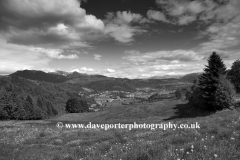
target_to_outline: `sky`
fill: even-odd
[[[111,77],[144,78],[169,75],[170,76],[183,75],[191,73],[202,72],[208,58],[213,51],[217,52],[224,61],[225,65],[230,68],[233,62],[240,58],[240,0],[0,0],[0,74],[9,74],[19,70],[41,70],[47,72],[52,72],[58,70],[71,72],[76,71],[81,73],[94,74],[99,74]]]

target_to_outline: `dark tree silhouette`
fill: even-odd
[[[229,72],[228,73],[228,79],[230,79],[230,80],[234,85],[237,92],[240,92],[240,60],[236,60],[233,64]]]
[[[227,80],[223,78],[226,73],[226,67],[223,62],[219,55],[215,52],[213,52],[210,56],[208,60],[208,64],[204,70],[204,73],[200,76],[198,86],[200,95],[198,95],[198,98],[203,102],[201,108],[207,110],[211,110],[215,111],[216,110],[221,109],[225,106],[229,106],[225,104],[223,107],[223,103],[217,102],[220,99],[228,99],[227,97],[227,93],[225,94],[224,92],[229,89],[227,89],[229,82],[227,82]],[[225,97],[223,98],[224,97],[219,98],[220,95]],[[220,77],[222,77],[221,79],[220,81]],[[231,97],[231,95],[228,96]]]
[[[71,98],[67,101],[66,106],[66,112],[71,113],[76,113],[87,112],[89,110],[88,105],[86,100],[82,99],[75,98]]]

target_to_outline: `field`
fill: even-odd
[[[239,110],[226,110],[215,113],[201,113],[191,108],[180,100],[171,99],[155,102],[146,102],[130,105],[125,105],[110,107],[105,111],[77,114],[68,114],[57,117],[50,120],[30,121],[0,121],[0,160],[39,160],[83,160],[87,159],[92,160],[109,159],[120,160],[183,160],[213,159],[220,160],[228,160],[226,159],[236,160],[240,159],[240,114]],[[146,129],[112,129],[108,130],[92,129],[59,129],[55,126],[57,121],[72,123],[83,123],[87,122],[100,123],[130,123],[134,122],[143,123],[166,123],[170,122],[178,124],[190,124],[198,122],[200,125],[200,129],[169,129],[165,130],[159,129],[154,130]]]

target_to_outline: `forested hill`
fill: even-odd
[[[67,100],[72,96],[79,96],[75,92],[61,88],[56,85],[51,83],[41,82],[41,83],[31,80],[24,79],[16,76],[0,76],[0,117],[3,119],[37,119],[46,118],[57,114],[58,113],[63,113],[65,109],[65,105]]]

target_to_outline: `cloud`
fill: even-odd
[[[196,20],[196,16],[181,16],[178,21],[178,24],[181,25],[185,25],[190,23]]]
[[[41,47],[53,49],[58,48],[70,48],[73,43],[76,48],[76,44],[79,47],[89,47],[88,43],[85,42],[83,38],[87,38],[88,33],[103,34],[104,28],[104,23],[99,19],[92,15],[87,15],[84,9],[80,8],[80,4],[78,0],[54,0],[50,1],[46,0],[37,0],[33,1],[29,0],[10,0],[8,1],[0,1],[0,11],[1,9],[0,20],[1,25],[0,28],[0,33],[9,43],[18,44]]]
[[[0,74],[8,74],[16,71],[17,70],[32,69],[36,69],[43,68],[43,67],[47,68],[50,61],[50,59],[40,53],[34,52],[32,51],[27,47],[19,45],[9,44],[4,41],[5,40],[0,39]]]
[[[174,50],[172,51],[160,51],[145,53],[144,54],[138,53],[130,53],[130,54],[123,57],[121,58],[128,60],[132,62],[139,63],[153,62],[165,60],[163,61],[172,61],[176,60],[184,62],[193,61],[195,61],[203,59],[203,56],[199,55],[195,52],[191,50]]]
[[[90,73],[95,72],[95,70],[91,68],[83,67],[79,69],[78,68],[74,69],[73,69],[69,72],[73,72],[86,73]]]
[[[164,22],[168,22],[170,21],[166,20],[166,17],[162,12],[153,10],[149,10],[147,13],[148,18],[151,19]]]
[[[105,71],[108,73],[114,73],[116,71],[113,69],[106,69]]]
[[[105,34],[108,34],[117,41],[119,42],[126,43],[132,42],[134,40],[133,37],[135,34],[139,34],[147,31],[145,30],[144,30],[139,27],[134,26],[133,28],[132,23],[144,23],[148,21],[141,15],[125,11],[121,12],[119,11],[115,14],[111,12],[106,15],[106,17]]]
[[[205,9],[203,3],[200,2],[202,1],[191,1],[185,0],[187,1],[181,0],[178,1],[174,0],[156,0],[156,3],[163,6],[166,11],[167,11],[169,15],[174,16],[180,16],[188,12],[188,13],[192,14],[196,14],[200,13]]]
[[[48,56],[49,58],[64,59],[77,59],[78,57],[76,54],[66,55],[61,54],[65,51],[58,49],[52,49],[36,48],[31,48],[30,50],[35,52],[44,54]]]
[[[102,56],[98,54],[94,54],[94,59],[97,60],[101,60],[101,58]]]

